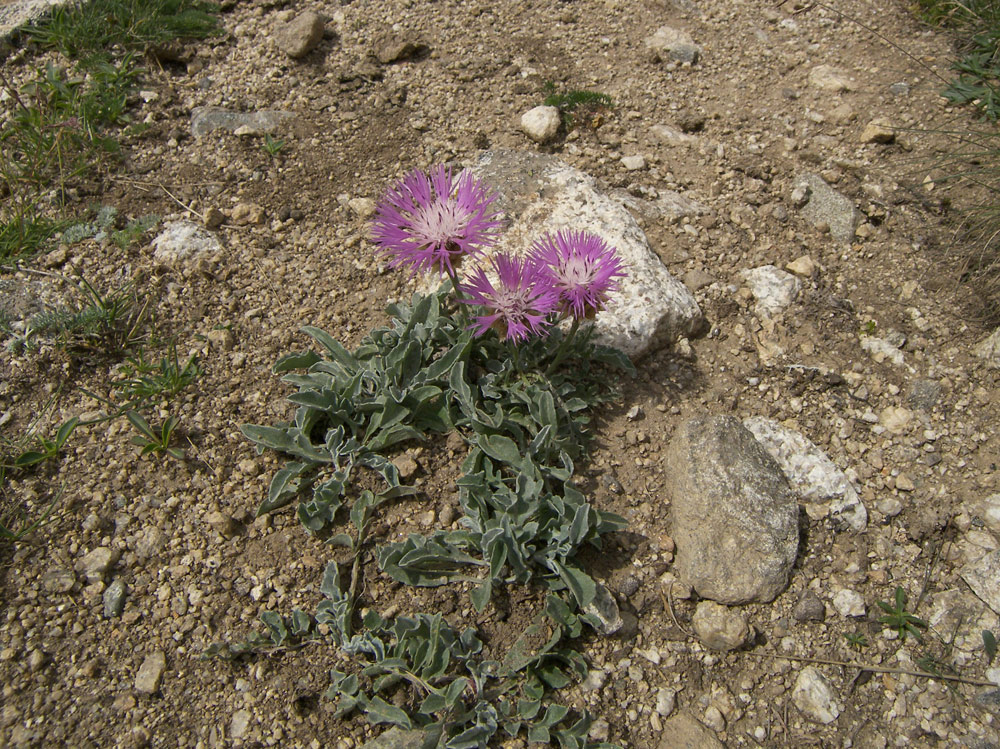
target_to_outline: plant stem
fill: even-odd
[[[552,361],[546,371],[546,376],[550,376],[554,372],[565,356],[571,341],[575,336],[579,328],[580,322],[580,318],[574,317],[570,331],[566,335],[561,342]]]

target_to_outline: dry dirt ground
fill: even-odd
[[[969,352],[990,330],[948,258],[965,192],[922,184],[949,141],[923,129],[965,119],[939,97],[951,50],[947,37],[920,24],[901,0],[832,0],[827,4],[754,0],[586,0],[246,2],[225,5],[222,37],[186,46],[180,62],[151,67],[132,115],[151,127],[127,144],[124,164],[75,190],[82,214],[92,204],[114,205],[121,217],[191,218],[220,209],[222,250],[208,261],[172,267],[156,264],[148,239],[127,248],[86,238],[31,264],[50,275],[82,276],[104,289],[132,280],[149,300],[155,339],[198,354],[203,376],[161,409],[178,418],[186,460],[138,456],[124,419],[77,430],[60,460],[9,484],[6,499],[37,509],[61,490],[52,518],[23,542],[0,545],[0,742],[13,746],[358,746],[379,732],[359,719],[337,720],[322,694],[342,656],[324,645],[233,662],[199,658],[211,642],[246,638],[262,610],[316,609],[321,570],[333,552],[303,531],[291,512],[253,519],[280,458],[255,452],[238,427],[288,419],[287,389],[269,369],[277,356],[309,345],[299,326],[318,325],[352,346],[383,317],[386,301],[410,293],[404,275],[384,272],[366,235],[365,202],[411,168],[444,162],[471,163],[484,148],[540,149],[639,197],[677,190],[709,207],[707,213],[675,222],[638,217],[656,253],[696,295],[711,325],[706,337],[648,356],[618,402],[602,411],[583,486],[597,505],[628,517],[629,529],[586,563],[638,621],[621,638],[586,637],[579,645],[606,680],[597,688],[570,687],[561,699],[605,718],[609,739],[627,747],[673,746],[656,703],[664,688],[676,690],[676,707],[707,723],[726,746],[996,746],[998,734],[988,687],[823,665],[842,710],[829,725],[808,721],[791,700],[802,663],[767,653],[913,669],[917,661],[969,679],[985,679],[986,663],[978,631],[997,622],[958,574],[973,546],[986,551],[997,543],[974,508],[998,487],[997,375]],[[703,411],[766,416],[792,424],[853,474],[871,518],[864,533],[835,532],[820,518],[805,518],[801,553],[789,589],[772,604],[744,607],[757,637],[743,652],[712,653],[690,633],[695,600],[668,586],[672,548],[661,458],[677,424]],[[41,415],[46,426],[101,408],[80,389],[108,393],[109,363],[47,348],[1,356],[0,410],[11,434]],[[533,613],[535,592],[514,590],[477,616],[464,589],[411,590],[380,579],[370,558],[362,605],[405,612],[442,611],[452,623],[480,626],[489,647],[502,651]],[[425,495],[387,510],[376,527],[376,542],[455,521],[459,452],[443,441],[410,448]],[[805,254],[818,266],[780,330],[786,357],[768,365],[758,359],[758,323],[740,271],[769,263],[780,267]],[[549,80],[560,90],[589,89],[609,94],[616,105],[540,148],[518,131],[520,114],[541,102]],[[863,231],[844,246],[804,220],[791,200],[796,173],[819,172],[866,214]],[[190,134],[191,109],[205,105],[294,113],[273,158],[255,137]],[[893,638],[877,620],[899,584],[920,617],[944,612],[923,644]],[[326,34],[314,52],[294,61],[275,46],[276,28],[307,9],[327,16]],[[688,30],[702,54],[695,65],[669,65],[652,59],[642,41],[664,24]],[[864,330],[904,334],[904,367],[874,358],[859,346]],[[389,33],[412,33],[426,45],[416,54],[386,65],[372,57]],[[138,668],[156,650],[166,653],[166,667],[155,695],[135,690]],[[833,93],[809,84],[810,71],[822,63],[849,71],[852,89]],[[85,554],[104,545],[116,558],[104,580],[90,581],[77,568]],[[104,618],[102,591],[117,577],[129,588],[122,617]],[[876,114],[900,128],[893,143],[864,143],[861,131]],[[21,81],[43,59],[17,49],[3,64],[7,77]],[[864,616],[844,617],[831,602],[845,588],[864,596]],[[793,614],[806,590],[825,603],[818,621]],[[878,419],[889,407],[905,407],[908,421],[887,431]],[[21,272],[3,278],[26,283],[60,285],[51,276]],[[620,159],[640,154],[647,166],[630,172]],[[869,647],[854,650],[843,635],[864,635]],[[664,140],[658,124],[686,134]]]

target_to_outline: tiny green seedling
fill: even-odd
[[[922,642],[922,638],[919,629],[927,629],[928,623],[906,610],[907,597],[905,592],[901,586],[897,586],[895,590],[894,606],[881,600],[876,603],[886,614],[878,618],[879,622],[896,630],[901,639],[905,640],[908,635],[914,637],[917,641]]]
[[[173,433],[179,422],[175,417],[168,417],[163,423],[158,431],[151,427],[144,417],[136,411],[130,411],[126,413],[126,417],[139,434],[131,438],[131,442],[141,448],[140,457],[154,452],[168,455],[179,460],[184,460],[184,452],[179,448],[169,446]]]
[[[261,145],[262,149],[272,158],[276,157],[279,152],[283,149],[286,144],[285,139],[275,139],[269,134],[265,134],[264,139]]]
[[[861,650],[868,647],[869,643],[865,635],[858,633],[844,633],[844,637],[850,646],[858,650]]]
[[[864,336],[874,336],[877,330],[877,324],[875,320],[869,320],[862,326],[861,333]]]
[[[991,665],[997,653],[997,641],[991,630],[983,630],[981,634],[985,651],[987,656],[987,666]]]

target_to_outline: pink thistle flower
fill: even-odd
[[[497,197],[467,171],[462,172],[454,181],[450,169],[440,164],[428,174],[415,170],[388,190],[377,207],[371,235],[383,254],[391,256],[390,267],[409,266],[413,275],[436,268],[440,275],[455,276],[454,266],[464,255],[476,255],[495,241],[499,225],[499,213],[490,207]]]
[[[532,259],[558,292],[561,308],[578,319],[603,308],[609,294],[618,289],[618,278],[626,275],[623,264],[617,255],[616,250],[597,235],[581,231],[563,230],[554,235],[547,234],[532,245]]]
[[[547,316],[555,309],[559,299],[557,292],[552,288],[547,279],[530,259],[516,258],[502,253],[491,259],[491,264],[498,278],[498,285],[494,287],[483,268],[477,268],[467,283],[462,284],[461,291],[466,296],[459,301],[485,307],[489,313],[476,317],[472,327],[476,329],[475,335],[481,335],[491,327],[496,327],[503,340],[525,341],[530,335],[540,335],[548,324]]]

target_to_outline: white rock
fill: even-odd
[[[348,205],[353,212],[361,219],[367,219],[374,215],[376,208],[376,202],[370,198],[362,197],[356,197],[348,201]]]
[[[658,124],[650,127],[650,133],[668,145],[681,145],[688,146],[698,144],[698,137],[683,132],[662,124]]]
[[[960,574],[976,595],[995,612],[1000,614],[1000,550],[985,554],[962,568]]]
[[[826,64],[815,66],[809,73],[809,83],[814,87],[824,91],[837,92],[850,91],[856,89],[856,84],[846,71]]]
[[[794,276],[771,265],[766,265],[741,272],[756,300],[755,311],[759,317],[771,317],[790,305],[795,299],[801,289],[801,281]]]
[[[552,139],[558,131],[561,124],[561,116],[558,108],[553,106],[538,106],[524,113],[521,118],[520,123],[522,131],[535,142],[544,143]]]
[[[880,363],[887,360],[897,366],[905,366],[904,357],[902,352],[885,339],[869,336],[862,336],[860,342],[861,348],[870,354],[876,362]]]
[[[913,413],[906,408],[900,407],[889,406],[882,411],[879,416],[879,423],[892,433],[897,435],[903,433],[913,417]]]
[[[667,62],[696,63],[701,53],[701,49],[694,41],[690,34],[683,30],[667,26],[663,26],[652,35],[644,40],[645,45],[660,61]]]
[[[982,341],[975,347],[973,351],[976,356],[986,360],[986,365],[991,368],[1000,368],[1000,328],[997,328],[991,335]]]
[[[849,589],[840,589],[834,594],[832,602],[834,607],[842,617],[860,617],[865,615],[866,608],[863,596],[856,591]]]
[[[669,717],[674,711],[676,704],[676,690],[669,688],[660,688],[657,693],[655,709],[658,714],[663,717]]]
[[[867,524],[868,516],[855,488],[845,473],[837,467],[821,449],[801,434],[765,417],[751,417],[744,420],[743,424],[765,448],[780,466],[792,487],[804,502],[811,504],[823,504],[828,508],[831,518],[846,525],[856,532],[864,530]]]
[[[598,342],[616,347],[634,359],[683,337],[694,338],[704,330],[705,321],[696,300],[681,282],[672,276],[652,250],[644,233],[634,218],[621,203],[599,188],[594,178],[553,157],[524,151],[493,150],[484,154],[471,170],[500,194],[499,204],[510,224],[493,251],[524,254],[535,240],[544,234],[566,229],[581,230],[596,234],[616,249],[629,274],[621,280],[619,291],[609,300],[608,307],[597,315],[595,325]],[[437,288],[437,278],[428,287]]]
[[[244,708],[233,713],[230,724],[230,737],[234,739],[240,739],[244,738],[248,730],[251,714]]]
[[[157,261],[168,264],[191,260],[198,257],[211,255],[221,250],[221,245],[218,239],[211,233],[199,225],[188,221],[181,220],[167,223],[163,232],[153,239],[154,257]]]
[[[1000,493],[995,493],[985,498],[980,504],[979,513],[982,519],[988,528],[995,533],[1000,534]]]
[[[621,162],[625,169],[629,171],[635,171],[643,169],[646,167],[646,163],[645,158],[641,155],[632,155],[628,156],[622,157]]]
[[[828,724],[836,720],[839,716],[841,708],[836,702],[834,690],[828,680],[814,666],[806,666],[800,673],[797,679],[793,690],[792,699],[797,708],[809,719],[824,724]]]

